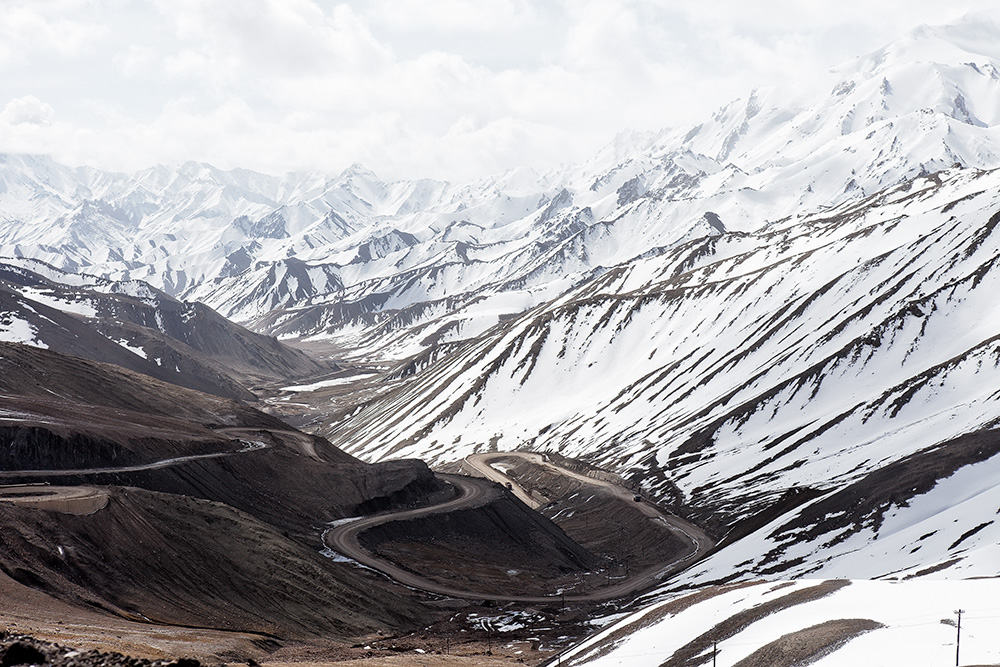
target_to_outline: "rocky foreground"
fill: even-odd
[[[20,665],[43,665],[55,667],[201,667],[201,663],[197,660],[187,658],[167,660],[153,660],[134,658],[115,652],[103,652],[95,650],[77,650],[54,643],[38,640],[28,635],[0,632],[0,664],[4,667],[14,667]]]

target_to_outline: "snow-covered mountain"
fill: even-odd
[[[1000,171],[955,170],[937,173],[814,216],[774,223],[757,232],[707,237],[609,271],[556,300],[471,341],[431,355],[383,396],[352,411],[326,432],[342,446],[365,457],[418,456],[442,463],[494,444],[504,450],[528,446],[586,458],[630,474],[656,495],[673,499],[724,535],[750,514],[778,519],[777,509],[804,513],[764,540],[758,558],[721,563],[706,579],[770,569],[805,574],[828,569],[854,576],[826,563],[861,549],[857,539],[875,541],[888,504],[905,506],[937,479],[1000,452],[1000,402],[992,379],[1000,375],[1000,324],[990,305],[1000,285],[1000,238],[994,233],[1000,218]],[[855,512],[805,513],[803,502],[826,508],[824,496],[856,485],[861,489],[891,464],[913,472],[911,489],[881,484]],[[933,552],[945,560],[1000,537],[992,523],[971,541],[959,541],[964,528]],[[831,539],[843,531],[863,533],[848,546]],[[874,560],[864,576],[884,575],[885,560]],[[986,441],[969,450],[967,438],[979,432]],[[912,567],[924,566],[926,553],[915,553]],[[906,520],[916,526],[926,516]]]
[[[727,231],[753,232],[771,221],[835,206],[947,167],[990,168],[1000,164],[1000,59],[993,30],[969,22],[945,28],[921,28],[905,38],[838,70],[839,81],[825,98],[798,102],[775,90],[757,90],[695,127],[646,134],[624,133],[585,165],[547,173],[519,170],[468,184],[417,181],[386,183],[357,164],[336,177],[297,173],[275,177],[190,163],[173,170],[160,167],[129,175],[65,168],[41,157],[5,156],[0,163],[0,255],[35,257],[68,271],[81,270],[115,280],[144,280],[175,296],[206,303],[228,317],[282,337],[326,336],[361,358],[404,358],[437,342],[470,339],[509,316],[544,303],[604,270],[688,240]]]
[[[1000,661],[1000,653],[995,640],[996,607],[994,602],[1000,582],[993,579],[971,581],[892,581],[807,580],[751,583],[706,588],[694,593],[664,599],[622,619],[562,655],[559,662],[567,667],[624,665],[681,667],[712,664],[742,667],[788,665],[812,665],[830,667],[858,665],[949,664],[958,657],[964,665],[993,665]],[[963,609],[960,630],[956,612]]]
[[[888,544],[879,530],[894,517],[911,531],[933,531],[940,544],[899,561],[907,573],[948,562],[950,568],[977,567],[976,549],[999,537],[992,523],[941,528],[946,513],[913,513],[940,479],[991,464],[1000,412],[991,381],[998,368],[1000,324],[990,313],[1000,246],[994,234],[1000,211],[1000,30],[969,20],[950,27],[925,28],[837,70],[838,81],[823,98],[797,102],[774,90],[757,90],[695,127],[647,134],[625,133],[584,165],[547,173],[519,170],[468,184],[421,181],[386,183],[358,165],[333,178],[311,173],[274,177],[193,164],[126,175],[62,167],[42,158],[7,156],[0,163],[0,254],[41,260],[115,280],[142,280],[275,336],[331,341],[347,358],[399,363],[371,400],[349,405],[321,426],[344,449],[370,459],[411,455],[442,463],[490,446],[554,449],[623,471],[731,541],[760,546],[749,554],[722,548],[689,577],[701,582],[768,571],[790,575],[885,576],[885,568],[840,567],[847,553],[877,553]],[[886,469],[914,483],[904,488],[876,482]],[[856,512],[826,510],[853,494]]]
[[[566,657],[575,664],[611,662],[646,649],[650,664],[704,664],[708,621],[723,605],[734,614],[728,639],[747,642],[738,664],[770,664],[758,650],[773,640],[818,647],[800,660],[825,658],[830,635],[860,647],[903,621],[889,612],[845,618],[842,611],[875,595],[905,600],[913,588],[834,583],[810,599],[808,577],[848,580],[996,577],[1000,539],[1000,318],[994,305],[1000,274],[1000,28],[968,20],[949,27],[921,27],[899,41],[837,69],[835,86],[821,99],[793,101],[777,90],[757,90],[697,126],[646,134],[624,133],[586,164],[547,173],[519,170],[464,185],[421,180],[387,184],[357,164],[334,178],[315,173],[271,176],[194,164],[121,175],[63,167],[41,157],[0,157],[0,254],[14,258],[0,265],[0,339],[50,346],[75,344],[148,365],[153,345],[191,345],[186,333],[170,333],[156,313],[212,319],[212,308],[267,335],[331,343],[347,359],[376,362],[363,376],[365,392],[338,391],[314,424],[339,447],[364,458],[418,457],[442,465],[487,448],[555,451],[612,469],[712,532],[720,544],[708,557],[662,586],[647,607]],[[799,601],[800,592],[820,629],[778,623],[762,632],[745,631]],[[240,344],[244,361],[264,348]],[[289,388],[306,395],[324,382]],[[747,585],[762,577],[796,582]]]

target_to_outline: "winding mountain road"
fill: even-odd
[[[464,460],[475,469],[484,473],[489,478],[502,484],[511,483],[512,489],[523,501],[525,496],[530,499],[533,508],[540,506],[540,502],[531,497],[512,479],[490,465],[490,461],[501,458],[518,457],[547,468],[554,473],[576,479],[584,484],[602,488],[623,501],[632,502],[635,496],[634,492],[611,482],[606,481],[584,475],[552,463],[545,455],[532,452],[492,452],[471,455]],[[667,564],[665,570],[671,570],[677,565],[698,558],[714,546],[714,542],[698,527],[647,502],[633,504],[639,511],[652,520],[663,523],[673,532],[682,536],[692,544],[693,551],[685,557]],[[658,571],[661,575],[667,573],[662,566]]]
[[[406,586],[451,597],[528,603],[577,602],[599,602],[626,596],[650,587],[664,576],[699,558],[713,546],[712,540],[699,528],[671,514],[665,513],[648,503],[636,504],[637,508],[653,520],[661,522],[671,530],[685,537],[691,544],[690,550],[676,558],[638,572],[623,581],[584,593],[568,593],[564,590],[556,590],[549,594],[533,596],[491,594],[460,589],[435,582],[368,551],[361,546],[357,536],[366,530],[380,524],[481,506],[504,491],[501,485],[511,482],[513,492],[522,500],[528,497],[528,505],[537,508],[538,502],[502,473],[489,465],[489,461],[499,457],[520,456],[551,468],[557,473],[578,479],[584,483],[605,488],[631,503],[634,493],[611,483],[587,477],[553,464],[539,454],[518,452],[474,454],[466,460],[471,466],[487,475],[488,480],[456,475],[438,475],[456,488],[457,497],[440,505],[362,518],[335,526],[323,534],[324,544],[329,548],[362,564],[377,570]]]
[[[235,440],[244,443],[244,447],[238,450],[233,450],[168,458],[142,464],[122,466],[69,469],[45,469],[0,471],[0,479],[21,478],[63,477],[70,476],[133,472],[161,469],[197,460],[226,457],[259,450],[272,447],[268,444],[260,441],[251,441],[246,438],[238,437],[238,434],[246,435],[252,433],[260,434],[261,429],[228,428],[217,430],[232,436],[231,440]],[[312,455],[318,459],[313,449]]]

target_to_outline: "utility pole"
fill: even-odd
[[[716,667],[717,644],[717,641],[713,640],[712,667]]]
[[[964,612],[961,608],[953,612],[957,614],[957,620],[956,651],[956,667],[959,667],[960,644],[961,622],[961,617]]]

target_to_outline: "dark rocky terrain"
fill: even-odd
[[[397,585],[377,573],[323,553],[322,534],[332,520],[436,502],[455,493],[418,460],[367,464],[242,402],[173,385],[115,366],[14,343],[0,344],[0,433],[8,445],[0,454],[0,580],[43,594],[38,621],[57,603],[136,623],[240,633],[263,640],[265,654],[289,643],[344,642],[375,636],[392,637],[441,624],[455,614],[432,597]],[[548,520],[501,493],[472,509],[383,526],[369,538],[392,549],[409,544],[437,569],[448,569],[460,554],[469,567],[454,569],[462,586],[479,579],[476,563],[500,571],[524,560],[523,584],[535,589],[554,572],[580,572],[600,563]],[[486,579],[486,587],[507,592],[508,582]],[[197,655],[221,656],[217,647]],[[459,605],[474,616],[475,603]],[[259,655],[242,648],[232,655]],[[465,625],[445,631],[459,633]]]
[[[197,660],[186,658],[163,660],[138,659],[115,652],[105,652],[94,650],[79,650],[40,640],[27,635],[0,632],[0,663],[5,667],[15,667],[21,665],[44,665],[54,667],[200,667],[201,663]]]
[[[123,369],[15,344],[0,348],[0,386],[5,395],[0,425],[12,446],[4,447],[3,483],[86,484],[108,489],[111,498],[104,508],[86,517],[0,502],[0,568],[13,579],[67,601],[96,607],[130,618],[172,624],[258,632],[285,636],[310,635],[344,638],[402,627],[414,627],[432,617],[410,594],[369,580],[357,569],[325,559],[317,549],[319,525],[369,506],[375,508],[418,499],[438,488],[429,470],[420,462],[396,462],[380,466],[365,464],[242,403],[159,382]]]
[[[361,534],[361,543],[371,551],[437,581],[475,592],[521,595],[545,593],[556,590],[560,581],[569,586],[573,577],[605,567],[606,563],[560,531],[553,531],[551,522],[507,494],[483,507],[399,522],[385,523]]]
[[[636,501],[626,502],[598,486],[587,485],[579,480],[552,474],[551,470],[518,457],[497,458],[507,470],[506,474],[524,487],[532,489],[534,495],[544,502],[538,512],[556,523],[575,541],[586,546],[589,551],[606,559],[606,566],[618,576],[629,570],[638,570],[664,561],[685,550],[687,543],[661,524],[651,522],[640,512]],[[609,471],[556,455],[548,455],[565,467],[587,475],[629,486],[627,481]],[[640,502],[650,502],[648,497]]]
[[[162,494],[135,488],[112,487],[106,508],[85,517],[20,507],[11,503],[0,503],[0,525],[4,547],[0,555],[0,569],[11,578],[61,599],[81,602],[132,619],[159,624],[205,627],[255,633],[283,638],[320,637],[340,639],[416,627],[433,619],[430,611],[401,589],[393,590],[383,582],[368,581],[354,568],[330,562],[317,551],[289,539],[277,529],[225,505],[178,494]]]
[[[253,400],[255,396],[248,390],[256,385],[316,375],[336,367],[318,361],[270,336],[253,333],[229,321],[202,303],[185,303],[141,282],[118,283],[88,276],[71,276],[41,262],[12,259],[0,259],[0,312],[5,320],[28,323],[37,342],[55,351],[100,362],[112,363],[177,385],[230,398]]]

